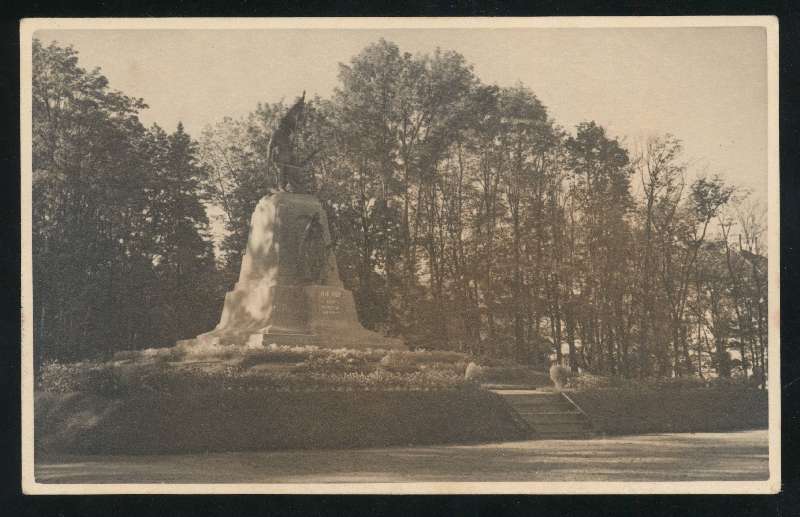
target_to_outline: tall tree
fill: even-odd
[[[35,338],[38,362],[49,359],[73,359],[105,354],[120,349],[172,344],[174,338],[211,324],[202,311],[184,315],[180,322],[162,316],[169,308],[196,307],[203,301],[193,296],[196,291],[215,287],[214,266],[208,236],[204,234],[205,214],[196,196],[199,171],[192,163],[193,146],[181,128],[169,138],[160,131],[147,131],[138,120],[138,111],[146,107],[142,100],[131,98],[109,88],[107,79],[97,70],[88,72],[78,66],[78,55],[71,47],[43,46],[37,39],[33,46],[33,259]],[[174,299],[176,286],[182,290],[194,285],[189,301]],[[161,272],[167,269],[182,272],[172,283],[165,281]]]
[[[607,137],[604,129],[593,122],[578,125],[575,137],[570,137],[566,143],[569,154],[569,167],[572,173],[571,188],[581,222],[582,276],[580,289],[584,307],[588,308],[581,323],[583,345],[589,352],[590,364],[598,370],[607,373],[618,373],[617,365],[627,363],[627,326],[624,304],[627,295],[625,282],[629,264],[630,237],[626,218],[632,207],[629,176],[631,172],[628,154],[616,139]],[[555,329],[560,328],[559,314],[557,306],[553,314]]]

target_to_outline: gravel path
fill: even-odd
[[[725,433],[660,434],[585,440],[542,440],[473,445],[399,447],[378,449],[244,452],[151,456],[67,456],[40,458],[35,469],[37,482],[46,483],[238,483],[375,482],[450,481],[631,481],[762,480],[768,478],[767,430]]]

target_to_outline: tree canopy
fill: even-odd
[[[679,138],[663,134],[633,149],[592,120],[567,129],[560,127],[534,93],[523,84],[504,87],[484,83],[460,54],[439,49],[429,54],[411,55],[382,39],[339,66],[339,83],[329,98],[307,99],[305,122],[297,138],[297,152],[313,173],[317,192],[327,210],[342,280],[355,294],[360,319],[365,326],[404,338],[412,347],[447,349],[541,365],[557,360],[575,369],[626,377],[711,376],[752,378],[763,385],[767,361],[767,284],[763,210],[748,204],[742,192],[719,178],[690,174]],[[99,70],[81,70],[74,49],[35,42],[33,63],[34,307],[37,347],[43,358],[74,358],[126,348],[162,346],[211,328],[238,273],[252,211],[274,182],[266,170],[267,147],[277,123],[288,107],[282,103],[262,103],[242,119],[224,118],[193,140],[180,124],[171,135],[157,126],[144,128],[136,115],[147,105],[111,89]],[[225,229],[216,258],[207,212],[210,206],[221,212]]]

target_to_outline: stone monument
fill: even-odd
[[[294,158],[290,144],[295,130],[301,124],[304,98],[300,97],[276,130],[271,143],[269,161],[279,171],[276,176],[277,190],[259,201],[252,216],[247,247],[242,261],[239,278],[232,291],[226,294],[222,316],[216,328],[193,339],[180,341],[178,345],[209,344],[254,344],[309,345],[333,348],[374,348],[407,349],[400,339],[385,337],[362,327],[358,320],[352,293],[343,287],[332,250],[326,213],[318,199],[306,191],[310,182]]]

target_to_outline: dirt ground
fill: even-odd
[[[627,481],[762,480],[768,478],[767,430],[725,433],[661,434],[586,440],[542,440],[489,444],[382,448],[378,449],[248,452],[146,456],[69,456],[38,458],[35,471],[36,481],[45,483],[246,483],[367,482],[454,481]]]

